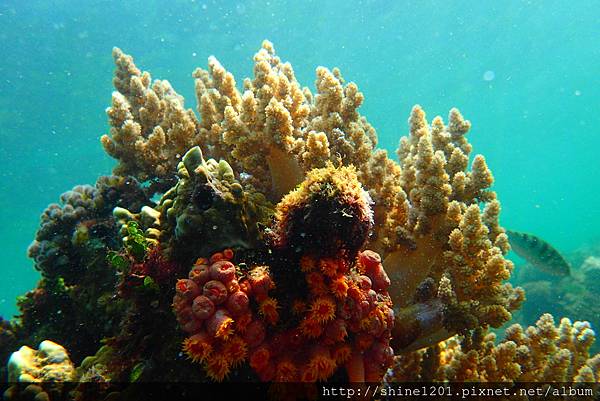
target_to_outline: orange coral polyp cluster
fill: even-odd
[[[307,338],[316,338],[320,336],[323,332],[323,328],[321,324],[317,321],[310,318],[306,318],[301,322],[300,327],[301,333]]]
[[[284,359],[278,363],[276,369],[275,373],[274,380],[278,382],[289,382],[296,381],[298,372],[297,366],[289,359]]]
[[[173,301],[173,309],[183,330],[191,335],[183,341],[182,349],[192,361],[203,364],[207,376],[216,381],[223,381],[232,369],[239,367],[248,357],[250,348],[261,344],[265,340],[264,325],[250,309],[250,299],[258,299],[273,300],[267,314],[271,320],[277,321],[272,311],[278,312],[276,301],[267,297],[267,291],[274,286],[266,268],[262,267],[251,273],[252,279],[245,279],[232,262],[234,255],[232,250],[228,249],[214,254],[209,259],[199,258],[190,271],[187,279],[178,280],[175,287],[176,291]],[[254,280],[254,288],[250,283]]]
[[[316,263],[314,259],[311,257],[306,255],[300,258],[300,267],[301,271],[306,273],[311,271],[315,269],[316,267]]]
[[[394,317],[387,289],[389,282],[377,254],[371,251],[364,251],[354,260],[302,256],[295,267],[303,273],[308,289],[307,293],[289,293],[285,301],[286,307],[280,307],[279,300],[270,292],[276,288],[267,266],[258,266],[243,274],[231,261],[232,253],[222,252],[212,256],[210,267],[204,258],[190,270],[190,279],[178,286],[174,301],[174,309],[183,328],[196,328],[184,342],[184,349],[193,361],[203,363],[208,377],[218,381],[225,379],[230,371],[246,361],[262,381],[299,381],[312,382],[328,380],[341,368],[345,368],[350,380],[359,381],[381,378],[392,362],[393,352],[389,344]],[[202,320],[211,309],[206,306],[209,302],[216,304],[211,316]],[[227,289],[227,299],[223,300],[223,288]]]
[[[225,311],[219,309],[206,323],[208,332],[218,339],[227,340],[233,333],[234,329],[233,324],[234,322],[232,318],[227,315]]]
[[[328,258],[324,259],[322,259],[319,264],[320,264],[320,268],[322,273],[329,277],[335,277],[337,274],[339,266],[338,265],[338,261],[334,259]]]
[[[250,366],[257,371],[262,371],[267,368],[269,364],[269,360],[271,355],[269,350],[267,346],[263,346],[256,349],[252,354],[250,358]]]
[[[216,381],[220,381],[224,380],[229,373],[231,369],[231,363],[224,354],[219,354],[208,360],[206,364],[206,370],[207,376]]]
[[[306,276],[306,281],[308,285],[310,292],[314,294],[320,295],[324,295],[328,293],[328,289],[325,283],[324,276],[320,273],[315,271],[311,271]]]
[[[352,350],[350,346],[346,344],[341,344],[343,345],[339,345],[333,349],[332,356],[336,364],[340,365],[346,363],[350,358],[352,354]]]
[[[394,317],[387,291],[389,280],[381,263],[381,259],[375,252],[367,250],[360,253],[356,261],[326,259],[318,261],[319,270],[308,271],[305,276],[310,293],[309,296],[307,316],[301,323],[301,332],[320,347],[307,362],[302,375],[303,380],[326,380],[340,367],[345,364],[349,379],[353,381],[363,381],[368,378],[381,377],[392,361],[393,352],[389,344]],[[365,355],[377,357],[365,359]]]

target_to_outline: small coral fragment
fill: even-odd
[[[49,340],[42,341],[37,350],[24,346],[12,354],[8,362],[8,381],[13,383],[18,382],[59,382],[72,381],[75,376],[75,369],[65,349],[61,346]]]

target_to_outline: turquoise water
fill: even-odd
[[[110,104],[112,69],[111,47],[118,46],[134,56],[138,66],[151,72],[154,78],[167,79],[187,100],[187,107],[195,107],[191,73],[196,66],[206,67],[206,58],[213,53],[239,80],[252,74],[252,56],[265,38],[272,41],[282,59],[290,61],[301,84],[313,87],[316,66],[339,67],[347,81],[355,81],[367,97],[361,111],[378,130],[381,147],[394,151],[400,136],[407,132],[406,120],[413,104],[420,103],[431,118],[456,106],[474,124],[469,138],[476,153],[484,154],[494,174],[503,209],[502,225],[542,236],[565,254],[600,241],[600,165],[597,152],[600,147],[600,48],[598,44],[600,20],[596,2],[538,1],[525,2],[459,1],[306,1],[302,2],[132,1],[124,5],[103,1],[4,1],[0,5],[0,208],[0,274],[0,315],[10,316],[16,312],[15,297],[34,287],[38,276],[25,252],[34,235],[43,209],[76,184],[94,183],[98,175],[109,173],[114,162],[104,154],[98,138],[109,130],[104,110]]]

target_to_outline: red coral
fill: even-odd
[[[249,278],[250,286],[252,290],[252,295],[260,302],[267,298],[268,291],[274,288],[275,286],[268,272],[267,266],[261,266],[256,268],[249,274]]]
[[[253,320],[252,322],[248,324],[247,329],[244,335],[244,338],[247,342],[250,347],[256,347],[264,341],[266,335],[266,331],[265,326],[262,322],[257,320]]]
[[[218,309],[215,313],[206,320],[206,327],[209,334],[218,339],[227,340],[234,331],[233,323],[234,323],[233,319],[228,314],[227,310],[222,309]]]
[[[260,314],[264,317],[265,321],[272,325],[275,325],[279,319],[278,306],[277,300],[270,297],[268,297],[263,301],[261,302],[259,308]]]
[[[246,359],[248,351],[248,345],[243,339],[238,336],[233,336],[230,340],[225,343],[222,348],[223,354],[227,359],[230,366],[235,367],[239,366],[242,362]]]
[[[248,296],[245,292],[241,291],[235,291],[229,295],[226,306],[233,316],[239,316],[248,311],[249,305],[249,300]]]
[[[203,264],[195,265],[190,271],[188,277],[195,282],[198,286],[202,286],[210,280],[210,266]]]
[[[213,350],[212,341],[211,337],[206,334],[206,332],[199,332],[199,333],[187,338],[183,343],[183,350],[192,361],[197,362],[201,362],[207,359]]]
[[[250,366],[259,373],[260,373],[266,370],[269,364],[271,353],[268,347],[263,345],[255,350],[252,354],[250,358]]]
[[[359,264],[363,270],[370,279],[375,290],[381,290],[386,291],[390,284],[390,281],[382,265],[381,258],[378,254],[369,250],[359,253]]]

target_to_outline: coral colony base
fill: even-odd
[[[100,178],[95,186],[77,186],[47,208],[29,253],[43,277],[37,287],[19,299],[20,316],[12,322],[1,321],[0,340],[4,354],[24,344],[41,344],[38,351],[24,346],[11,356],[7,371],[11,382],[39,382],[32,391],[40,396],[58,391],[46,379],[102,383],[110,390],[110,382],[163,381],[380,382],[432,380],[465,381],[599,381],[600,357],[588,355],[595,336],[588,323],[562,319],[557,328],[551,315],[543,315],[535,327],[510,326],[499,343],[488,329],[503,326],[524,300],[524,291],[507,283],[514,265],[504,257],[510,248],[505,230],[499,225],[500,204],[490,187],[494,180],[482,155],[471,156],[472,147],[465,137],[471,125],[453,108],[446,123],[438,116],[429,123],[418,105],[410,114],[408,135],[401,138],[396,162],[378,148],[375,130],[358,111],[364,97],[353,82],[346,83],[338,69],[317,68],[316,94],[298,84],[291,65],[281,61],[267,40],[254,57],[254,79],[245,78],[241,92],[231,74],[212,56],[207,70],[197,69],[194,75],[199,119],[165,79],[152,82],[150,74],[139,70],[130,57],[115,47],[113,54],[116,66],[112,104],[107,110],[111,131],[101,138],[105,151],[118,161],[112,176]],[[18,399],[26,389],[15,384],[6,393],[7,399]],[[61,355],[49,361],[48,352]]]

